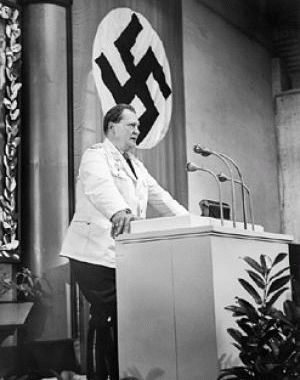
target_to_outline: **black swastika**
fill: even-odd
[[[134,58],[130,50],[135,43],[138,35],[143,28],[136,14],[132,14],[131,21],[121,34],[114,44],[118,50],[130,77],[126,83],[122,86],[119,81],[105,55],[102,53],[95,60],[100,69],[103,82],[110,91],[116,103],[131,103],[135,96],[139,98],[143,104],[146,110],[139,118],[140,124],[140,134],[137,143],[139,144],[146,136],[152,127],[159,114],[157,109],[149,92],[146,82],[151,72],[153,77],[157,82],[162,95],[166,99],[170,96],[171,90],[166,81],[164,72],[162,67],[157,60],[150,46],[145,54],[137,65],[134,64]]]

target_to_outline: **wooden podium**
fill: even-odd
[[[132,233],[119,236],[117,243],[117,282],[118,306],[120,378],[133,375],[139,379],[183,380],[216,380],[220,367],[227,367],[238,363],[237,353],[227,332],[227,327],[236,327],[231,314],[223,308],[234,303],[235,296],[248,297],[237,281],[239,277],[246,277],[245,269],[247,264],[240,258],[247,255],[259,260],[260,254],[266,254],[273,258],[279,252],[288,252],[288,243],[293,240],[291,236],[264,232],[258,225],[255,231],[250,229],[233,228],[229,220],[222,227],[218,219],[190,215],[180,217],[151,219],[132,222]],[[281,266],[287,266],[287,261]]]

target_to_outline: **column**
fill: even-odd
[[[23,37],[23,76],[24,80],[22,102],[23,113],[22,118],[22,158],[21,162],[22,178],[21,184],[22,200],[22,216],[21,220],[22,230],[21,240],[24,254],[30,263],[30,267],[35,273],[40,275],[46,269],[60,264],[61,260],[58,255],[63,237],[69,220],[69,170],[69,144],[70,116],[68,108],[69,99],[68,90],[68,76],[67,11],[70,1],[61,1],[56,4],[39,1],[27,1],[22,1]]]
[[[37,276],[45,276],[51,286],[51,309],[41,311],[37,319],[39,326],[33,323],[29,335],[30,339],[63,339],[70,336],[70,318],[68,306],[68,292],[65,285],[69,282],[69,269],[67,260],[59,257],[60,248],[70,219],[73,198],[72,194],[73,182],[72,158],[73,154],[72,121],[72,88],[71,14],[72,1],[38,1],[23,0],[21,9],[23,24],[23,80],[21,142],[21,238],[22,264],[27,265]]]

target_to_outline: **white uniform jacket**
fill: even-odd
[[[84,153],[80,165],[76,188],[76,209],[62,246],[61,255],[81,261],[115,268],[115,243],[111,235],[111,224],[110,219],[118,210],[129,208],[137,218],[146,218],[147,203],[151,204],[162,216],[171,216],[188,214],[187,210],[171,197],[169,193],[160,187],[156,181],[149,173],[145,167],[134,155],[129,154],[137,176],[136,178],[123,156],[109,140],[105,139],[103,143],[95,144]]]

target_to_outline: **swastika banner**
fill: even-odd
[[[94,41],[92,59],[94,77],[103,113],[106,113],[115,103],[123,103],[132,104],[136,110],[140,121],[140,134],[137,146],[142,149],[149,149],[158,144],[165,136],[168,130],[172,112],[172,86],[170,68],[163,44],[157,33],[143,15],[128,8],[116,8],[111,11],[103,18],[98,27]]]

